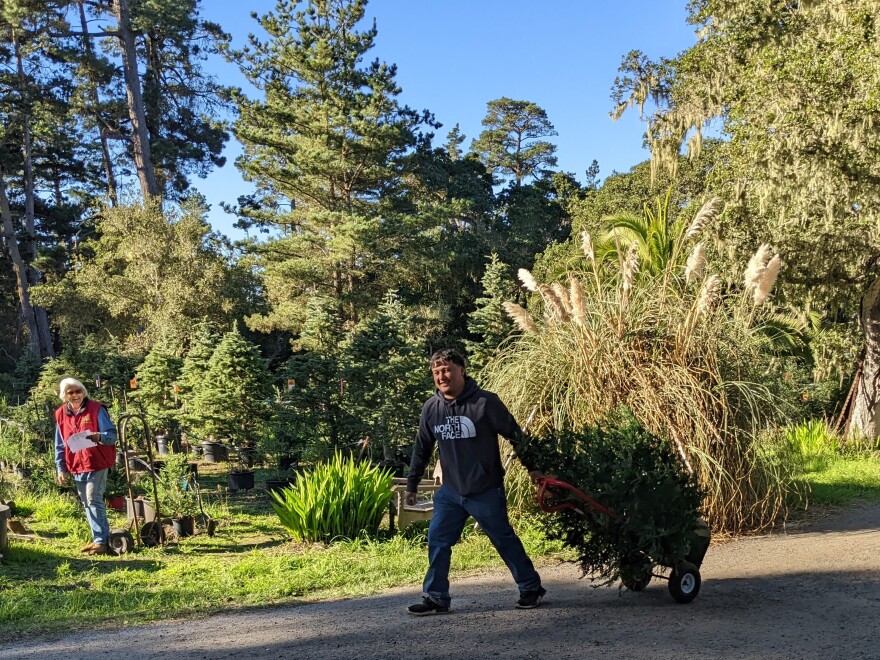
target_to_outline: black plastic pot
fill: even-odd
[[[228,472],[228,486],[231,491],[246,490],[253,489],[254,485],[254,473],[251,471]]]
[[[220,443],[214,442],[202,442],[201,445],[205,462],[211,463],[227,461],[228,451],[226,446]]]
[[[252,467],[257,461],[258,455],[255,449],[248,447],[238,449],[239,459],[241,464],[247,467]]]
[[[159,455],[167,455],[171,453],[171,448],[166,435],[156,435],[155,439]]]
[[[172,526],[175,533],[179,538],[193,536],[195,532],[195,518],[191,516],[187,516],[179,519],[176,518],[172,519]]]
[[[290,478],[280,478],[276,479],[266,479],[266,491],[280,491],[285,488],[291,485],[295,481]]]
[[[294,457],[290,455],[282,455],[278,457],[278,467],[280,471],[286,471],[296,467],[297,463]]]

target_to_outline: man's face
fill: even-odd
[[[449,361],[436,361],[432,368],[432,373],[435,386],[446,399],[454,399],[460,394],[464,387],[465,379],[465,368]]]

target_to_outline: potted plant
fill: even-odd
[[[240,461],[237,463],[230,463],[230,467],[227,476],[228,486],[231,492],[236,492],[240,490],[251,490],[254,486],[254,472]]]
[[[179,537],[191,536],[194,532],[195,518],[199,511],[197,484],[190,469],[186,455],[182,453],[177,453],[166,456],[163,468],[157,479],[157,488],[160,510],[170,516],[175,530]]]
[[[124,511],[126,508],[125,499],[128,494],[128,488],[123,469],[116,464],[109,469],[105,493],[105,498],[108,506],[117,511]]]

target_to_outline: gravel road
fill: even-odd
[[[699,597],[690,605],[679,605],[670,598],[664,581],[656,580],[641,593],[591,587],[570,564],[542,568],[541,573],[549,594],[541,608],[525,612],[513,608],[517,592],[508,574],[496,572],[454,581],[452,614],[412,619],[404,610],[420,596],[411,589],[398,589],[368,598],[238,612],[203,619],[73,634],[56,639],[42,638],[0,646],[2,660],[123,657],[139,660],[173,657],[192,659],[248,658],[254,660],[282,658],[330,659],[535,658],[554,660],[581,658],[649,658],[653,659],[760,658],[764,660],[804,658],[840,659],[880,658],[880,503],[845,509],[800,528],[711,546],[702,567],[703,586]]]

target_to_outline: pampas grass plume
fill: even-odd
[[[567,313],[570,315],[572,311],[572,307],[568,289],[558,282],[554,282],[551,286],[552,290],[556,295]]]
[[[697,312],[700,314],[705,314],[714,306],[719,296],[721,281],[719,276],[713,274],[704,281],[699,292],[697,302]]]
[[[521,267],[518,271],[518,276],[522,283],[529,291],[533,292],[537,292],[539,288],[537,282],[534,277],[529,270]]]
[[[630,246],[623,264],[622,273],[622,290],[630,291],[635,274],[638,270],[638,246],[634,241]]]
[[[700,242],[695,245],[686,262],[685,273],[685,277],[687,284],[691,284],[699,280],[706,266],[705,249],[703,243]]]
[[[744,274],[744,282],[746,290],[757,287],[762,278],[768,262],[771,258],[772,252],[768,244],[762,244],[749,261]]]
[[[702,231],[706,224],[716,217],[721,209],[723,203],[720,197],[714,197],[703,205],[696,214],[685,234],[685,239],[691,239],[695,237]]]
[[[782,264],[780,257],[777,253],[767,264],[760,280],[755,288],[754,295],[754,304],[758,306],[762,305],[769,297],[770,293],[774,286]]]
[[[527,311],[516,303],[508,301],[503,303],[503,308],[507,314],[513,321],[518,328],[522,331],[529,334],[539,334],[539,328]]]
[[[594,261],[595,257],[594,250],[591,238],[589,232],[585,231],[581,232],[582,244],[582,250],[584,254],[590,261]]]
[[[586,319],[586,306],[582,287],[579,279],[570,275],[570,297],[572,309],[572,314],[574,321],[580,324]]]

